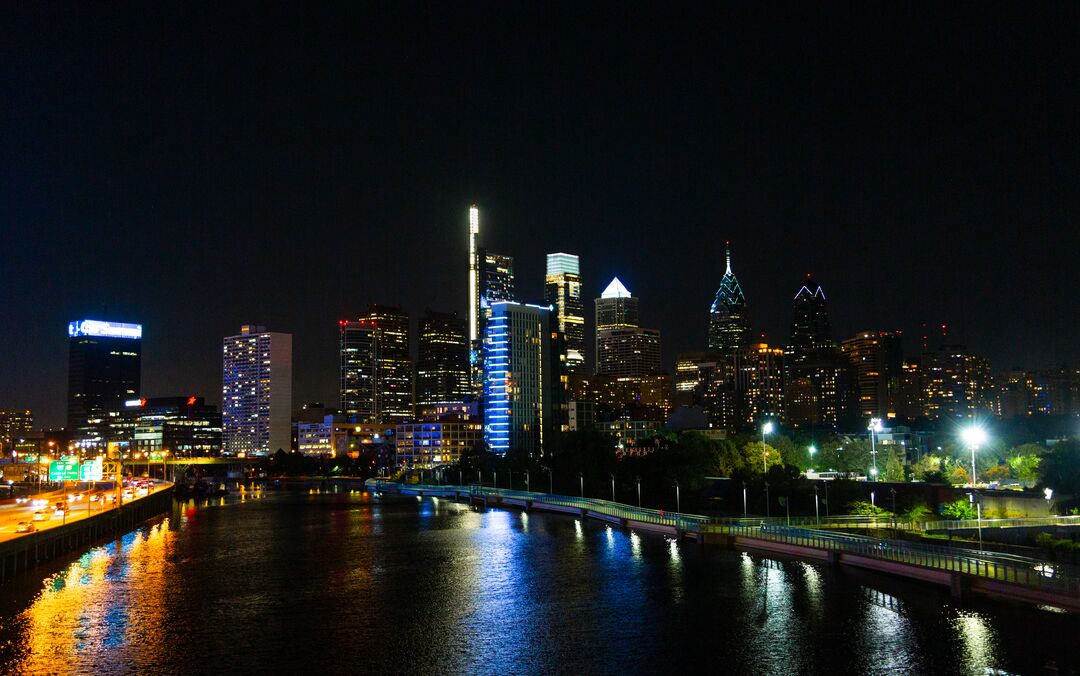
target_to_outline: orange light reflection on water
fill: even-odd
[[[170,555],[176,535],[167,518],[156,524],[125,535],[122,540],[94,548],[59,572],[43,580],[42,589],[31,605],[9,621],[24,636],[16,642],[24,647],[5,668],[18,672],[41,673],[83,673],[107,671],[153,671],[159,650],[166,649],[165,626],[168,617],[167,576],[171,565]],[[140,613],[128,613],[133,604],[140,605]],[[109,655],[107,663],[101,664],[101,655]],[[146,612],[145,608],[158,608],[159,612]]]

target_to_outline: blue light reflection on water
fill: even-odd
[[[167,523],[140,529],[59,566],[55,573],[30,576],[3,589],[0,660],[16,671],[185,671],[195,654],[219,671],[274,671],[291,670],[480,673],[563,672],[654,673],[713,666],[736,672],[969,673],[993,669],[1021,672],[1071,668],[1058,637],[1077,635],[1074,617],[991,602],[953,603],[941,589],[840,569],[716,548],[704,549],[672,539],[564,516],[497,510],[482,512],[446,500],[378,499],[362,494],[275,495],[238,504],[180,507]]]

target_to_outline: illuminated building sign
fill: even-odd
[[[69,323],[68,332],[70,337],[87,336],[138,339],[142,339],[142,326],[138,324],[121,323],[86,319]]]

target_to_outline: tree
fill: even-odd
[[[964,467],[960,466],[955,466],[949,475],[949,482],[955,485],[964,485],[969,482],[968,473]]]
[[[1014,477],[1027,487],[1033,486],[1039,479],[1039,468],[1042,458],[1046,451],[1042,446],[1035,444],[1025,444],[1011,448],[1006,456],[1006,461]]]
[[[764,444],[764,452],[765,456],[763,462],[763,444],[759,441],[752,441],[744,444],[742,454],[745,467],[754,473],[761,473],[763,470],[763,464],[770,469],[773,466],[783,466],[783,460],[781,455],[776,448],[768,444]]]
[[[1080,495],[1080,441],[1071,439],[1054,444],[1044,456],[1039,466],[1039,480],[1042,485],[1053,489],[1056,493],[1065,494]]]
[[[900,514],[900,519],[905,522],[914,524],[915,522],[927,520],[933,513],[926,505],[920,503],[912,506]]]
[[[881,516],[890,514],[890,512],[868,501],[859,500],[853,502],[848,505],[848,513],[852,515],[871,516]]]
[[[1012,474],[1009,465],[1004,463],[990,467],[986,472],[986,477],[989,482],[1000,483],[1010,478]]]

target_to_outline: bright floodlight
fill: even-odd
[[[878,433],[882,432],[883,428],[882,422],[880,418],[872,418],[869,425],[868,429]]]
[[[773,426],[772,422],[765,422],[762,429],[763,434],[770,434],[773,430]]]
[[[969,447],[976,448],[985,443],[987,439],[986,431],[981,427],[973,425],[964,429],[962,433],[963,440]]]

